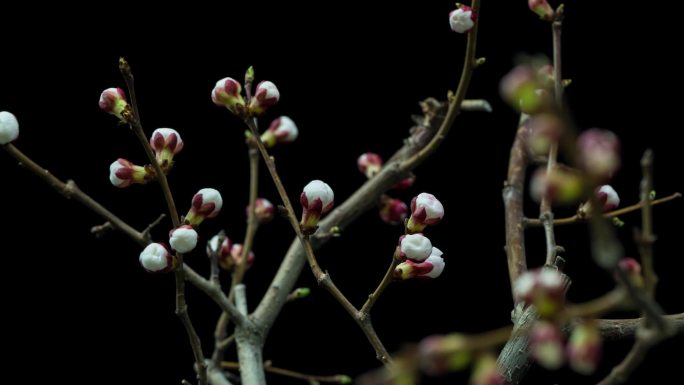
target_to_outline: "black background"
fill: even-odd
[[[169,178],[180,211],[185,212],[194,191],[210,186],[222,191],[225,205],[221,216],[202,225],[200,235],[204,241],[223,228],[234,241],[243,238],[248,176],[242,124],[224,109],[213,106],[209,96],[215,81],[227,75],[241,80],[246,66],[255,65],[257,80],[273,80],[281,90],[282,102],[260,121],[263,127],[280,114],[292,116],[300,128],[300,140],[272,151],[292,199],[311,178],[329,182],[340,203],[365,180],[355,167],[356,156],[369,150],[388,156],[403,142],[419,100],[429,96],[443,97],[457,85],[466,38],[448,30],[447,15],[454,3],[413,1],[377,3],[348,1],[343,3],[227,4],[227,8],[164,4],[143,10],[115,2],[107,10],[63,5],[3,12],[0,70],[0,109],[14,112],[20,121],[21,137],[15,144],[61,179],[74,179],[82,189],[140,230],[166,209],[160,191],[153,185],[117,190],[108,182],[108,165],[120,156],[141,164],[145,157],[131,132],[96,107],[101,90],[123,84],[117,69],[118,56],[127,56],[136,75],[142,119],[148,133],[157,127],[174,127],[186,143]],[[182,378],[192,379],[192,355],[180,323],[173,315],[173,280],[170,275],[150,276],[138,266],[139,247],[117,232],[98,240],[89,234],[90,227],[103,221],[79,205],[63,199],[4,155],[0,155],[2,220],[0,229],[3,278],[2,333],[5,376],[23,375],[30,382],[178,384]],[[467,97],[490,99],[496,113],[463,113],[440,151],[417,170],[418,180],[411,190],[394,194],[408,202],[417,192],[430,191],[443,201],[447,213],[441,225],[427,230],[434,244],[445,252],[447,267],[440,280],[393,285],[374,308],[375,325],[390,351],[434,333],[484,331],[507,324],[511,305],[504,252],[503,211],[500,194],[518,116],[498,98],[498,83],[520,53],[550,53],[550,28],[534,16],[523,1],[484,1],[478,54],[488,60],[476,73]],[[569,3],[564,32],[564,75],[574,81],[566,93],[578,126],[613,129],[623,140],[623,168],[613,183],[626,205],[638,201],[639,157],[650,146],[656,153],[656,188],[660,196],[684,189],[680,140],[681,62],[676,56],[677,15],[641,6],[637,9],[615,2]],[[287,306],[269,336],[264,355],[278,366],[320,374],[343,373],[355,376],[377,366],[372,350],[349,316],[324,291],[314,288],[310,298]],[[400,230],[381,223],[376,212],[369,212],[317,257],[354,304],[360,304],[384,273]],[[655,208],[657,270],[662,278],[658,298],[667,312],[681,312],[682,202]],[[567,273],[575,280],[568,296],[574,301],[590,300],[611,288],[611,277],[590,262],[584,226],[558,229],[557,242],[567,248]],[[260,228],[256,241],[257,262],[247,277],[249,302],[254,308],[267,286],[294,234],[284,220]],[[640,383],[654,376],[677,375],[682,337],[657,348],[632,382]],[[627,351],[629,343],[610,344],[598,376],[588,380],[567,371],[552,373],[534,368],[527,383],[591,383],[603,376]],[[188,290],[190,312],[209,355],[217,308],[191,286]],[[528,238],[529,265],[541,265],[544,256],[542,231],[530,230]],[[629,256],[637,255],[630,235],[640,216],[633,214],[622,217],[627,225],[619,231]],[[199,247],[186,261],[199,271],[206,274],[207,260]],[[261,195],[277,202],[275,189],[262,167]],[[169,220],[154,230],[155,239],[165,241]],[[316,287],[310,273],[304,270],[299,284]],[[287,384],[299,382],[272,376],[271,383]],[[532,204],[527,215],[537,215]]]

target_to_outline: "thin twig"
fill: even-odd
[[[132,111],[132,116],[125,111],[124,116],[141,144],[154,170],[162,190],[174,228],[180,227],[180,221],[174,200],[165,174],[155,156],[148,139],[144,132],[141,122],[135,94],[134,77],[129,65],[124,58],[120,58],[119,67],[128,88]],[[200,385],[207,385],[207,378],[206,363],[199,338],[188,314],[185,296],[185,280],[183,268],[178,268],[174,271],[176,288],[176,308],[175,312],[181,321],[186,331],[196,361],[198,378]],[[183,256],[180,252],[175,255],[183,266]]]
[[[468,37],[463,67],[458,87],[454,95],[449,104],[446,116],[437,132],[427,145],[415,154],[401,163],[400,168],[403,171],[410,171],[432,154],[439,146],[446,137],[450,130],[457,115],[460,113],[462,104],[469,86],[476,64],[476,48],[479,19],[475,22],[473,27],[468,33]],[[473,14],[477,14],[479,18],[480,0],[473,0],[471,5]]]
[[[333,375],[327,376],[307,374],[286,369],[270,366],[268,361],[264,363],[265,372],[281,375],[292,378],[299,379],[306,381],[314,381],[330,383],[345,384],[351,383],[351,379],[347,376],[343,375]],[[223,361],[220,366],[224,369],[240,369],[240,364],[237,362],[231,362]]]
[[[321,269],[316,259],[309,237],[303,234],[297,218],[294,209],[276,169],[275,163],[268,153],[258,134],[257,128],[253,119],[246,119],[246,123],[250,129],[255,141],[279,194],[282,201],[287,212],[287,217],[303,247],[311,269],[319,285],[328,291],[354,319],[362,330],[375,350],[377,358],[386,365],[392,365],[391,357],[377,335],[370,321],[370,317],[366,316],[363,319],[359,317],[359,312],[336,286],[328,274]]]
[[[640,236],[637,237],[643,270],[644,280],[644,289],[648,296],[654,298],[658,278],[655,272],[653,262],[653,244],[655,241],[655,237],[653,233],[652,204],[650,195],[653,190],[653,151],[649,149],[644,152],[641,162],[643,177],[640,188],[640,194],[642,209],[642,227]]]
[[[393,280],[393,273],[396,267],[399,263],[398,259],[393,257],[391,263],[382,280],[378,286],[372,294],[370,294],[367,300],[362,307],[360,311],[361,315],[359,316],[364,317],[371,313],[370,312],[375,303],[380,296]]]
[[[166,214],[162,213],[156,220],[151,223],[142,231],[142,235],[146,237],[148,239],[150,239],[150,234],[151,230],[159,224],[166,216]]]
[[[637,203],[620,209],[607,212],[603,214],[603,218],[612,218],[642,209],[643,203],[641,201]],[[590,219],[590,215],[577,215],[577,214],[570,217],[555,219],[553,222],[554,226],[582,223]],[[681,193],[677,192],[668,196],[650,201],[650,205],[653,206],[668,202],[682,197]],[[530,218],[525,218],[524,223],[526,227],[537,227],[541,226],[541,220]]]

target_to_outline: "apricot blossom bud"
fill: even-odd
[[[555,13],[554,11],[546,0],[528,0],[528,4],[529,8],[541,18],[549,21],[553,19]]]
[[[576,203],[582,194],[583,185],[581,175],[575,170],[565,166],[557,165],[548,173],[546,167],[539,167],[534,173],[530,181],[530,194],[533,199],[539,203],[545,195],[553,204],[565,204]]]
[[[383,160],[377,153],[368,152],[359,156],[357,160],[357,165],[360,172],[364,174],[367,178],[371,178],[377,174],[381,169],[383,165]]]
[[[170,231],[169,236],[170,237],[169,241],[170,247],[180,253],[187,253],[193,250],[196,246],[199,238],[198,233],[194,230],[192,226],[188,225],[183,225]]]
[[[0,111],[0,145],[6,144],[16,140],[19,134],[19,127],[18,122],[16,118],[12,113],[5,111]]]
[[[254,96],[252,97],[249,107],[250,115],[255,116],[263,114],[266,110],[279,102],[280,95],[278,90],[274,83],[267,81],[262,81],[257,85]]]
[[[428,225],[434,225],[440,222],[444,215],[444,209],[442,204],[434,195],[427,193],[421,193],[412,199],[411,204],[411,216],[407,223],[407,229],[409,233],[414,233],[421,232]]]
[[[632,258],[624,258],[619,261],[618,267],[622,270],[626,272],[628,277],[634,286],[642,288],[644,284],[642,273],[642,268],[640,264],[636,259]]]
[[[273,121],[267,130],[261,135],[261,139],[268,148],[274,147],[276,143],[289,143],[296,140],[298,136],[298,128],[292,119],[286,116],[281,116]]]
[[[535,322],[530,332],[530,351],[533,358],[542,366],[548,369],[553,370],[560,368],[564,362],[564,346],[563,335],[558,326],[551,322],[541,320]]]
[[[398,279],[404,280],[412,278],[436,278],[440,276],[444,269],[445,265],[444,259],[442,257],[442,251],[435,247],[433,247],[430,256],[422,262],[415,262],[409,259],[397,265],[394,271],[394,277]]]
[[[234,79],[227,77],[218,81],[212,91],[212,100],[216,105],[225,107],[237,116],[243,116],[245,112],[245,102],[241,95],[242,87],[240,83]]]
[[[484,354],[477,358],[470,378],[469,385],[505,385],[506,381],[500,372],[498,368],[496,357],[489,353],[488,354]]]
[[[421,262],[427,259],[432,254],[432,245],[429,239],[418,232],[417,234],[411,234],[400,237],[400,254],[402,258],[411,260],[414,262]]]
[[[414,183],[416,178],[413,174],[408,177],[403,179],[396,183],[392,186],[393,189],[404,190],[410,188]]]
[[[161,273],[168,272],[174,269],[176,264],[175,258],[163,244],[159,243],[151,243],[142,251],[139,257],[139,261],[145,270],[151,273]]]
[[[300,202],[303,208],[301,223],[302,228],[308,231],[314,231],[322,214],[326,213],[331,210],[334,205],[334,195],[333,191],[328,184],[319,180],[313,180],[305,186],[300,196]]]
[[[402,224],[407,217],[408,207],[405,203],[398,199],[397,199],[387,197],[381,200],[380,207],[380,216],[383,222],[393,225]]]
[[[150,140],[150,144],[155,153],[157,162],[163,167],[167,167],[173,162],[173,156],[181,151],[184,145],[180,135],[176,130],[169,128],[157,128],[152,134]]]
[[[102,92],[99,101],[99,107],[104,111],[115,116],[121,120],[124,120],[122,114],[128,104],[126,98],[124,91],[120,88],[108,88]]]
[[[273,204],[268,200],[264,198],[257,198],[255,202],[255,213],[258,224],[265,224],[269,222],[273,219],[275,212],[275,208]],[[251,207],[247,206],[246,212],[249,217]]]
[[[207,255],[211,258],[216,257],[218,262],[220,266],[226,268],[223,262],[230,258],[230,254],[232,246],[230,239],[221,233],[211,238],[207,243],[206,247],[206,251]]]
[[[473,11],[471,7],[462,5],[457,9],[452,11],[449,15],[449,23],[452,30],[458,33],[465,33],[469,31],[473,28],[475,21],[476,16]]]
[[[421,368],[427,373],[434,376],[443,375],[450,371],[463,370],[469,365],[472,359],[472,355],[468,346],[468,340],[466,336],[456,333],[445,335],[435,335],[424,338],[420,343],[418,347],[418,351]]]
[[[136,165],[125,159],[121,158],[110,164],[110,182],[115,186],[121,188],[127,187],[134,183],[143,184],[150,180],[153,176],[145,167]]]
[[[220,266],[224,269],[231,271],[242,262],[242,255],[244,248],[242,244],[233,244],[228,254],[220,253],[218,261]],[[255,257],[254,253],[251,250],[247,258],[247,266],[250,267],[254,263]]]
[[[222,207],[223,201],[220,193],[216,190],[212,188],[203,188],[196,193],[192,199],[191,208],[185,218],[185,223],[195,226],[200,224],[206,218],[212,218],[218,215]]]
[[[569,338],[567,349],[567,355],[569,363],[573,370],[579,373],[587,375],[592,374],[596,369],[601,357],[602,349],[602,338],[596,323],[591,321],[587,321],[575,326]]]
[[[518,302],[522,301],[527,305],[535,305],[541,318],[548,318],[554,316],[561,310],[565,303],[565,299],[566,281],[560,273],[556,270],[545,268],[530,270],[522,274],[516,281],[514,285],[513,292],[515,298]]]
[[[596,128],[592,128],[582,133],[577,140],[578,162],[589,175],[599,181],[604,181],[610,179],[620,166],[621,162],[620,155],[620,143],[618,137],[610,131]]]

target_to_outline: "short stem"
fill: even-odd
[[[653,152],[649,149],[644,154],[641,161],[643,177],[640,188],[640,194],[642,210],[642,226],[641,233],[637,240],[639,247],[644,276],[644,288],[649,297],[653,298],[658,279],[654,269],[653,260],[653,244],[655,241],[655,237],[653,233],[652,204],[650,195],[653,190]]]
[[[372,294],[370,294],[367,300],[362,307],[360,311],[362,317],[369,314],[372,308],[379,297],[389,285],[393,280],[393,273],[395,269],[399,262],[394,256],[390,265],[382,280],[378,286]]]
[[[347,376],[341,375],[333,375],[329,376],[313,375],[280,368],[274,367],[270,365],[269,366],[267,361],[264,365],[264,370],[267,372],[292,378],[299,379],[311,382],[321,382],[345,384],[348,378]],[[237,362],[221,362],[221,367],[224,369],[240,369],[240,364]]]

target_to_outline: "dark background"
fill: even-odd
[[[300,140],[272,151],[292,199],[311,178],[327,181],[341,203],[365,180],[355,167],[356,156],[370,150],[388,157],[403,141],[421,99],[430,96],[442,98],[457,85],[466,38],[448,30],[447,14],[454,6],[450,1],[377,3],[348,1],[342,3],[230,4],[225,8],[157,6],[143,12],[119,2],[104,10],[64,5],[3,12],[0,66],[0,109],[15,112],[22,130],[17,146],[61,179],[74,179],[82,189],[140,230],[166,209],[156,185],[116,190],[108,181],[108,165],[120,156],[140,164],[146,160],[132,133],[96,107],[101,90],[123,84],[117,69],[118,56],[127,56],[136,75],[142,119],[148,133],[157,127],[173,127],[180,132],[186,144],[169,179],[180,211],[184,213],[194,192],[205,186],[221,190],[225,204],[221,216],[202,225],[200,236],[205,241],[222,228],[235,241],[243,239],[248,177],[242,124],[225,110],[212,105],[209,95],[216,80],[226,76],[241,79],[247,66],[255,65],[257,80],[273,80],[281,90],[282,102],[260,121],[263,127],[280,114],[292,116],[300,128]],[[27,376],[29,382],[178,384],[182,378],[192,379],[191,352],[180,323],[173,314],[173,280],[170,275],[150,276],[138,266],[139,247],[117,232],[96,240],[88,230],[103,221],[81,206],[65,200],[1,153],[1,189],[0,253],[4,264],[2,349],[6,376]],[[484,1],[478,54],[488,60],[476,73],[467,97],[489,99],[496,113],[463,113],[440,151],[418,169],[414,188],[393,195],[406,200],[425,190],[439,196],[447,210],[443,224],[428,230],[434,245],[445,251],[447,267],[440,280],[392,285],[373,311],[376,328],[390,351],[434,333],[481,332],[507,324],[512,306],[504,253],[503,209],[500,194],[518,116],[498,98],[498,83],[520,52],[550,54],[550,27],[536,18],[522,1]],[[613,130],[623,139],[623,168],[613,183],[626,205],[638,201],[639,157],[648,146],[656,150],[656,188],[660,197],[684,189],[680,140],[681,60],[676,57],[677,21],[675,13],[623,7],[622,2],[569,3],[564,32],[564,76],[574,80],[566,95],[579,128],[601,127]],[[314,288],[310,298],[286,306],[270,335],[263,355],[277,366],[320,374],[344,373],[355,376],[378,366],[371,348],[350,318],[304,271],[299,284]],[[400,230],[383,224],[375,211],[368,213],[318,254],[319,260],[354,304],[361,304],[385,271]],[[683,312],[681,273],[682,201],[655,208],[657,270],[661,277],[658,298],[667,313]],[[568,297],[575,302],[591,299],[612,288],[611,277],[590,262],[584,225],[558,229],[557,241],[567,249],[567,271],[574,281]],[[260,228],[254,247],[258,261],[247,277],[249,304],[257,304],[294,235],[283,219]],[[527,383],[593,383],[601,377],[628,351],[629,343],[608,344],[605,361],[596,377],[587,380],[568,371],[550,373],[534,367]],[[632,382],[676,374],[683,342],[681,337],[656,349]],[[188,287],[190,312],[209,355],[217,310],[200,292]],[[529,265],[542,265],[544,253],[542,231],[530,230],[528,238]],[[619,231],[629,256],[637,255],[630,235],[640,216],[633,214],[622,217],[627,225]],[[200,246],[186,261],[205,274],[207,261]],[[277,202],[276,192],[262,167],[261,195]],[[155,240],[166,240],[169,220],[154,230]],[[269,377],[273,384],[299,383],[282,377]],[[530,204],[527,215],[536,216],[536,208]]]

